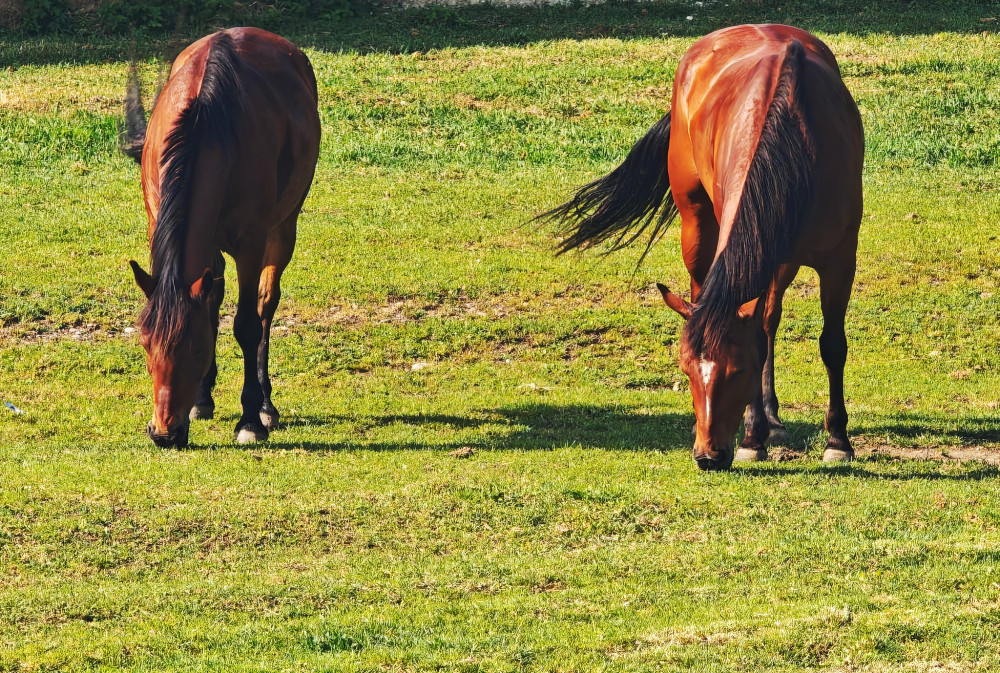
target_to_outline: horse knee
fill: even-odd
[[[281,296],[280,286],[276,285],[261,288],[258,294],[258,312],[262,315],[270,311],[273,312],[280,300]]]

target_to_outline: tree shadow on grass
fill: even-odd
[[[825,33],[916,35],[946,32],[975,33],[996,28],[997,9],[994,1],[978,0],[956,3],[949,0],[886,0],[876,3],[859,0],[787,0],[781,3],[731,0],[727,2],[707,0],[700,5],[683,0],[638,3],[614,1],[588,6],[577,3],[538,7],[506,7],[487,5],[464,7],[435,6],[398,12],[377,7],[347,21],[259,22],[259,26],[279,32],[301,46],[329,52],[400,53],[475,46],[519,46],[540,41],[621,38],[697,37],[723,27],[745,23],[786,23]],[[26,39],[14,33],[0,34],[0,64],[7,66],[127,61],[131,39],[121,36],[100,36],[92,27],[75,35]],[[177,43],[187,44],[221,26],[187,27],[180,36],[149,34],[136,41],[137,59],[166,58],[177,51]]]
[[[865,422],[858,423],[854,429],[856,433],[865,435],[884,436],[890,440],[894,437],[912,439],[937,436],[967,444],[1000,443],[1000,414],[992,417],[974,416],[963,416],[951,417],[922,414],[905,413]]]
[[[805,472],[818,473],[831,477],[842,477],[888,481],[970,481],[995,480],[1000,478],[1000,466],[978,464],[974,467],[966,467],[959,471],[912,471],[881,471],[869,468],[875,464],[888,462],[897,463],[916,462],[907,459],[875,456],[858,459],[849,463],[794,463],[770,464],[750,463],[738,465],[734,470],[746,475],[765,478],[771,477],[800,475]]]

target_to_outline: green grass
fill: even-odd
[[[1,38],[0,118],[0,398],[26,410],[21,416],[0,408],[0,671],[222,670],[705,671],[989,671],[1000,666],[999,470],[985,463],[919,460],[972,450],[995,460],[1000,449],[999,145],[995,83],[1000,66],[995,4],[842,2],[759,6],[675,3],[533,10],[429,10],[360,18],[345,26],[290,26],[286,33],[305,46],[319,76],[324,137],[316,181],[301,221],[298,249],[285,278],[272,351],[276,402],[287,425],[259,448],[233,446],[241,364],[231,332],[232,295],[219,348],[218,417],[193,426],[189,451],[160,451],[141,434],[151,410],[150,389],[133,323],[142,302],[126,260],[146,260],[146,225],[137,167],[115,152],[116,126],[127,70],[127,42],[103,37]],[[553,257],[556,235],[529,220],[621,161],[630,146],[667,108],[675,63],[696,37],[727,22],[785,20],[817,30],[837,54],[867,128],[866,205],[855,294],[848,316],[847,398],[851,432],[864,457],[848,467],[820,463],[827,385],[816,343],[821,324],[815,273],[805,270],[789,292],[778,348],[778,390],[798,458],[716,474],[699,473],[690,458],[691,397],[675,362],[680,324],[651,287],[655,280],[683,289],[686,279],[674,230],[637,270],[638,253]],[[161,42],[144,43],[143,78],[153,86]]]

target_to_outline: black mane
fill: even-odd
[[[219,144],[224,154],[229,154],[236,142],[236,125],[242,111],[241,90],[237,69],[238,59],[234,43],[228,34],[220,32],[213,37],[210,43],[200,92],[179,115],[173,128],[165,138],[161,161],[160,207],[151,243],[151,273],[157,284],[139,319],[140,325],[156,342],[169,343],[178,340],[184,323],[179,318],[187,308],[190,298],[183,276],[185,244],[189,222],[191,189],[194,169],[199,150],[205,144]]]
[[[689,341],[696,354],[709,354],[716,351],[741,305],[764,294],[778,268],[794,244],[813,194],[813,171],[815,154],[800,84],[804,59],[804,48],[794,40],[787,48],[772,100],[766,114],[762,131],[746,177],[736,216],[726,246],[712,265],[687,328]]]

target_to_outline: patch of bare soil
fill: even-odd
[[[871,442],[862,437],[852,439],[857,456],[887,456],[902,460],[933,460],[945,463],[979,462],[994,466],[1000,465],[1000,448],[976,445],[956,446],[934,446],[917,448],[896,446],[879,442]]]
[[[7,343],[27,343],[46,342],[64,340],[89,341],[121,335],[127,336],[138,331],[133,327],[126,327],[119,329],[108,327],[95,323],[82,323],[66,326],[57,326],[42,322],[35,327],[28,329],[16,324],[8,327],[0,328],[0,344]]]
[[[606,297],[595,294],[582,297],[557,297],[542,299],[530,296],[515,296],[489,297],[478,299],[461,298],[430,302],[413,298],[390,300],[378,305],[340,304],[317,310],[297,310],[293,307],[284,313],[280,308],[274,324],[276,329],[291,329],[300,324],[325,325],[336,325],[348,327],[361,327],[374,324],[401,324],[429,319],[482,319],[497,320],[520,314],[543,315],[555,313],[568,313],[575,310],[594,310],[607,307],[613,303],[620,306],[625,302],[635,301],[635,294],[628,297]]]

